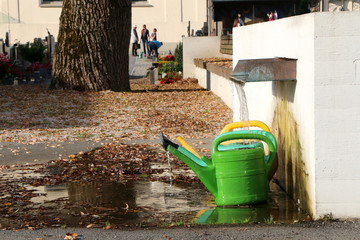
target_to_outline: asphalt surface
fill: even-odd
[[[35,230],[5,231],[0,231],[0,239],[5,240],[12,240],[16,239],[27,240],[46,240],[65,239],[67,233],[77,233],[77,240],[90,240],[115,239],[158,240],[195,239],[199,240],[212,239],[249,239],[253,240],[262,239],[269,239],[273,240],[286,239],[322,240],[337,239],[360,239],[360,226],[359,222],[313,222],[309,223],[300,223],[289,225],[248,225],[226,226],[207,226],[185,227],[164,228],[150,229],[126,230],[113,230],[77,228],[71,229],[45,229]]]
[[[173,239],[283,239],[356,239],[360,239],[360,220],[353,221],[319,221],[289,224],[258,224],[248,225],[248,224],[224,226],[207,225],[181,226],[169,228],[116,230],[112,229],[107,230],[103,229],[71,228],[28,230],[20,230],[14,231],[8,230],[0,231],[0,240],[12,240],[16,239],[25,240],[38,240],[73,239],[83,240],[92,239],[162,239],[168,240]],[[75,142],[63,142],[41,143],[30,145],[6,142],[0,142],[0,165],[5,165],[41,163],[65,157],[69,155],[87,151],[103,146],[104,142],[79,141]],[[129,72],[132,78],[143,77],[152,63],[151,59],[139,59],[131,56]],[[66,237],[66,234],[71,232],[77,234],[76,238]],[[136,142],[141,143],[147,141],[140,139]],[[208,140],[207,146],[212,143]]]
[[[40,143],[28,145],[19,143],[7,142],[0,142],[0,165],[32,164],[41,163],[45,163],[51,160],[61,159],[70,155],[88,151],[102,146],[104,144],[102,142],[80,141],[74,142],[62,142]]]

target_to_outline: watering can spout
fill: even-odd
[[[184,162],[187,166],[191,168],[205,186],[211,193],[215,195],[217,194],[217,190],[215,173],[215,169],[211,161],[204,156],[200,158],[185,148],[173,142],[169,139],[163,134],[161,132],[160,136],[160,140],[164,149],[177,157]]]

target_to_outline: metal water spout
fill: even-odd
[[[283,58],[268,58],[266,59],[255,59],[239,60],[232,73],[231,79],[238,82],[251,82],[274,81],[291,81],[296,80],[296,67],[297,59]]]

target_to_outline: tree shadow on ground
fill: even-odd
[[[73,91],[53,90],[49,90],[46,86],[32,85],[24,85],[20,86],[0,86],[0,113],[2,117],[0,119],[0,130],[7,129],[19,129],[50,128],[62,128],[78,126],[78,127],[90,125],[91,123],[89,119],[93,114],[90,110],[93,106],[93,93]]]

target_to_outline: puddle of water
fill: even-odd
[[[74,206],[81,206],[78,211],[86,212],[86,208],[98,209],[100,211],[107,211],[106,215],[106,219],[110,219],[111,223],[116,224],[128,225],[154,222],[158,221],[160,225],[172,224],[176,222],[207,224],[229,223],[274,222],[292,222],[300,220],[305,220],[306,216],[303,212],[299,211],[295,204],[280,190],[275,183],[271,183],[270,200],[266,203],[254,206],[231,207],[215,207],[213,197],[200,184],[190,184],[186,186],[178,186],[170,183],[145,181],[127,181],[125,182],[98,182],[84,183],[76,182],[55,186],[43,186],[34,188],[40,193],[46,193],[46,196],[40,196],[32,199],[33,202],[44,204],[49,201],[64,198],[68,201],[67,205]],[[79,226],[79,219],[75,216],[72,218],[67,216],[65,224],[68,226]]]
[[[152,226],[167,226],[172,224],[183,223],[213,224],[234,223],[268,222],[289,223],[306,219],[306,214],[300,211],[296,205],[275,183],[271,182],[270,187],[269,199],[266,203],[254,206],[228,207],[216,207],[212,196],[200,183],[192,183],[180,184],[172,181],[166,182],[143,180],[129,180],[120,182],[102,182],[98,181],[86,182],[73,182],[57,185],[36,186],[22,185],[33,192],[35,196],[30,199],[33,204],[31,214],[49,215],[46,221],[53,221],[60,218],[59,223],[51,223],[52,226],[84,227],[91,223],[100,224],[102,228],[106,222],[120,226],[137,226],[141,225]],[[41,177],[41,173],[34,173],[32,169],[20,169],[13,171],[8,171],[0,174],[0,179],[14,179],[28,177]],[[161,168],[169,167],[167,163],[152,166]],[[4,225],[7,220],[0,218],[0,223]],[[168,175],[174,174],[169,170]]]
[[[36,197],[34,197],[30,200],[35,203],[42,204],[47,203],[45,202],[56,200],[62,198],[67,198],[69,197],[67,188],[65,184],[61,184],[57,185],[53,185],[39,186],[35,187],[26,185],[29,190],[33,190],[39,195]]]

